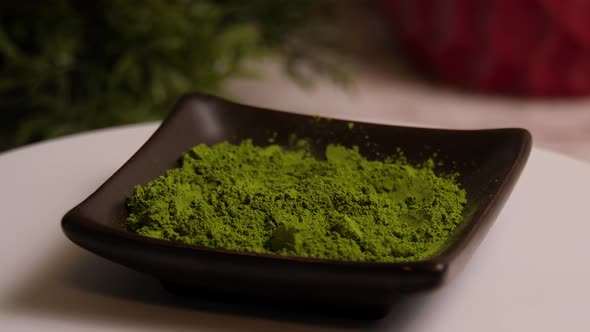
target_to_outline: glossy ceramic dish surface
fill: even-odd
[[[381,306],[391,303],[401,294],[433,289],[439,286],[462,267],[482,240],[506,201],[526,163],[531,147],[531,136],[525,129],[503,129],[463,131],[406,127],[355,122],[352,128],[346,120],[322,120],[309,116],[258,108],[234,103],[206,95],[190,94],[181,98],[157,131],[122,167],[89,197],[66,214],[62,221],[63,230],[70,240],[88,250],[113,261],[161,279],[174,291],[206,289],[208,293],[219,293],[297,303],[318,303]],[[312,139],[312,151],[319,152],[329,143],[359,146],[361,153],[371,159],[394,154],[399,147],[411,162],[420,162],[436,153],[444,164],[436,170],[445,173],[460,172],[458,180],[467,193],[468,202],[464,210],[464,219],[438,255],[426,261],[406,263],[367,263],[336,261],[254,254],[200,247],[144,237],[126,231],[122,225],[128,215],[125,203],[136,185],[146,183],[179,165],[180,155],[199,143],[213,144],[225,141],[236,143],[250,137],[255,144],[266,145],[270,137],[274,137],[276,143],[286,145],[291,134]]]

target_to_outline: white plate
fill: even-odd
[[[0,238],[0,330],[5,331],[274,331],[340,330],[342,326],[299,321],[294,322],[208,311],[180,304],[180,300],[163,291],[156,280],[106,261],[73,245],[61,232],[60,219],[67,210],[89,194],[132,155],[156,128],[155,124],[103,130],[31,146],[0,155],[0,210],[2,214]],[[590,326],[590,310],[587,302],[590,297],[590,218],[588,214],[590,179],[590,165],[534,148],[526,168],[500,216],[464,270],[447,285],[438,291],[403,300],[386,319],[374,325],[353,327],[360,329],[403,331],[586,331]]]

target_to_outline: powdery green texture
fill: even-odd
[[[286,150],[276,144],[260,148],[247,139],[238,145],[223,143],[213,146],[199,145],[183,156],[182,166],[167,173],[144,186],[138,186],[128,200],[130,215],[125,226],[129,230],[145,236],[203,246],[250,252],[353,261],[378,261],[389,262],[423,260],[435,254],[462,218],[461,213],[466,200],[465,193],[451,178],[437,176],[434,172],[434,164],[431,159],[419,167],[411,166],[402,160],[370,161],[361,156],[357,150],[329,144],[325,152],[326,160],[316,159],[304,150],[294,151]]]

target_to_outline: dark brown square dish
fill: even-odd
[[[62,221],[63,231],[73,242],[94,253],[177,286],[206,289],[210,292],[229,293],[244,296],[254,295],[272,300],[377,305],[390,304],[399,294],[432,289],[439,286],[461,268],[485,235],[504,204],[524,167],[531,148],[531,135],[523,129],[474,130],[468,131],[429,129],[362,123],[355,123],[351,130],[348,120],[322,120],[309,116],[275,111],[237,104],[205,95],[191,94],[182,98],[152,137],[110,178],[89,197],[65,215]],[[191,147],[200,143],[212,144],[224,141],[237,142],[250,137],[258,144],[268,144],[269,137],[274,136],[277,143],[285,145],[293,132],[299,137],[311,138],[318,152],[328,143],[360,146],[360,152],[370,158],[393,154],[399,146],[410,161],[421,161],[435,153],[445,164],[438,169],[443,172],[460,172],[459,180],[468,196],[463,222],[440,253],[429,260],[409,263],[361,263],[298,258],[244,253],[193,246],[138,236],[123,229],[122,224],[127,217],[125,202],[136,184],[144,184],[178,165],[179,157]]]

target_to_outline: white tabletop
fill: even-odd
[[[56,140],[0,154],[0,210],[2,214],[0,249],[0,331],[13,331],[300,331],[341,330],[343,326],[296,322],[199,310],[178,304],[179,300],[163,291],[156,280],[95,256],[69,242],[61,231],[60,220],[64,213],[83,199],[130,157],[157,127],[153,124],[103,130]],[[387,318],[374,325],[352,327],[348,329],[395,331],[588,331],[590,327],[590,271],[589,258],[590,220],[587,213],[590,183],[590,165],[553,153],[534,149],[518,184],[492,229],[462,273],[440,290],[403,300]]]

